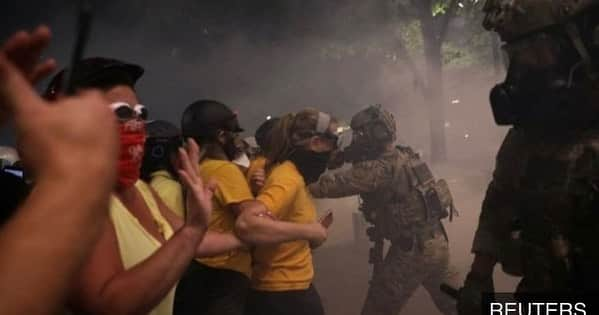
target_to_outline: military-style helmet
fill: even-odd
[[[487,0],[483,10],[485,14],[483,25],[487,30],[495,31],[500,35],[503,40],[508,42],[529,34],[533,33],[552,26],[567,23],[573,18],[593,7],[599,4],[599,0]]]
[[[396,123],[392,114],[384,109],[383,109],[381,105],[373,105],[359,112],[353,116],[350,125],[354,132],[365,131],[370,141],[382,142],[395,141],[396,137]]]

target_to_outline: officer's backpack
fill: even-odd
[[[405,162],[404,167],[408,175],[410,184],[417,195],[424,205],[426,209],[425,217],[427,221],[437,221],[449,217],[450,221],[453,219],[453,216],[458,214],[454,206],[453,198],[448,185],[444,179],[436,180],[426,163],[420,159],[419,155],[414,152],[410,147],[402,146],[397,146],[397,149],[403,154],[408,156],[407,162]]]

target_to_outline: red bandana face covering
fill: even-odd
[[[121,150],[120,149],[118,176],[118,189],[124,189],[133,186],[139,178],[144,151],[144,145],[146,136],[145,131],[145,125],[143,121],[134,119],[119,123],[120,140]]]

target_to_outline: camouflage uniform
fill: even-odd
[[[504,42],[511,62],[505,82],[494,87],[491,93],[491,104],[496,122],[500,125],[513,125],[497,155],[496,168],[484,201],[472,249],[478,258],[484,256],[496,259],[507,273],[524,277],[518,287],[518,292],[595,291],[599,289],[599,253],[595,240],[599,225],[599,134],[596,86],[599,76],[595,62],[599,41],[599,0],[572,1],[488,0],[485,6],[485,27],[498,33]],[[460,292],[459,303],[460,314],[479,314],[481,291],[492,290],[489,271],[475,263]]]
[[[499,258],[504,270],[510,274],[523,276],[518,291],[551,291],[568,289],[579,290],[599,290],[599,252],[594,239],[599,227],[598,197],[599,171],[599,129],[552,136],[519,129],[511,129],[498,154],[494,177],[487,192],[473,246],[473,251]],[[521,252],[527,259],[522,259]]]
[[[440,283],[447,278],[449,258],[447,239],[439,215],[433,215],[428,211],[421,193],[416,191],[417,187],[424,188],[416,183],[418,177],[428,180],[426,184],[436,184],[426,165],[408,148],[397,147],[385,150],[376,157],[354,162],[349,170],[324,174],[318,182],[310,185],[309,190],[315,198],[339,198],[358,194],[361,199],[360,209],[368,222],[375,225],[368,229],[369,238],[375,243],[371,251],[370,262],[374,264],[373,276],[366,301],[362,311],[362,315],[398,314],[402,307],[421,284],[425,287],[442,313],[447,314],[456,314],[455,301],[440,292],[439,287]],[[388,239],[392,245],[383,260],[383,239]]]

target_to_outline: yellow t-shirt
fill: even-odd
[[[295,241],[277,245],[256,247],[253,253],[253,272],[252,285],[254,289],[264,291],[283,291],[308,289],[312,281],[314,274],[311,251],[308,241]],[[264,203],[277,219],[297,223],[313,223],[316,219],[316,208],[309,194],[302,176],[292,162],[287,161],[274,167],[268,174],[265,185],[256,199]]]
[[[248,200],[254,199],[247,182],[243,174],[237,166],[229,161],[206,159],[200,163],[200,174],[204,180],[215,179],[217,186],[213,199],[213,210],[209,226],[209,230],[224,233],[234,233],[236,215],[228,209],[228,205],[239,203]],[[244,274],[250,278],[251,272],[251,256],[248,250],[244,249],[238,249],[225,254],[213,257],[200,259],[200,262],[213,268],[233,270]]]
[[[126,270],[132,268],[149,257],[163,245],[149,233],[145,229],[134,215],[129,212],[129,211],[116,196],[112,196],[110,202],[110,218],[115,230],[119,247],[119,251],[123,266]],[[136,190],[137,188],[149,209],[154,220],[159,227],[162,235],[165,239],[169,239],[173,234],[172,228],[168,222],[161,214],[157,203],[149,187],[143,181],[139,180],[135,183]],[[163,299],[148,315],[171,315],[173,308],[175,285]]]
[[[250,166],[247,171],[246,174],[246,178],[249,182],[251,178],[251,175],[255,173],[257,169],[265,169],[266,163],[266,158],[262,156],[259,156],[250,162]]]
[[[168,208],[169,208],[180,217],[184,219],[185,213],[185,203],[182,185],[178,181],[174,179],[168,171],[163,170],[154,172],[150,176],[150,185],[157,193]]]

